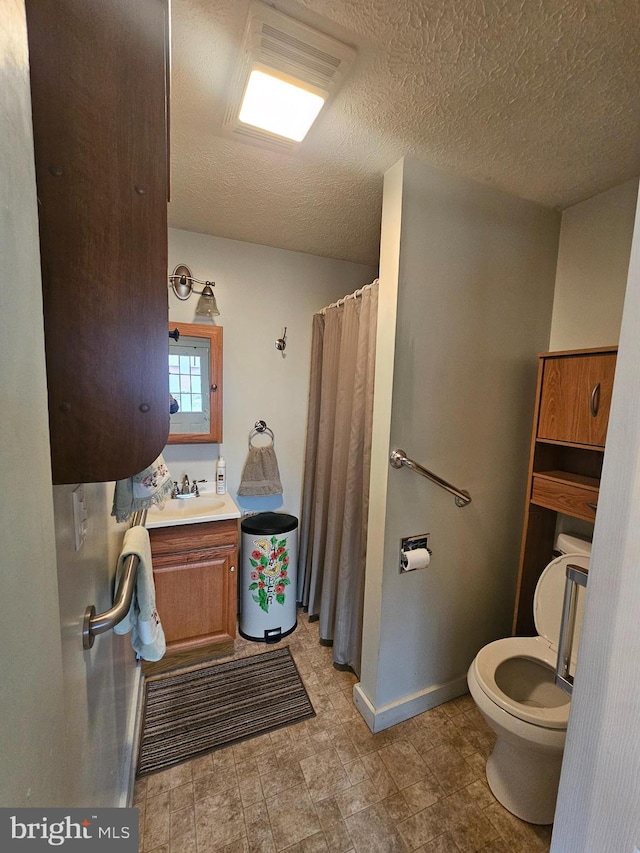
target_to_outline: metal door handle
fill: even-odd
[[[586,505],[594,511],[594,512],[597,511],[597,503],[589,503]]]
[[[554,679],[556,685],[569,695],[572,694],[574,680],[569,671],[570,666],[577,607],[577,585],[587,587],[588,570],[570,563],[566,568],[566,578],[556,668]]]
[[[590,410],[592,417],[596,417],[598,413],[600,400],[600,382],[597,382],[593,388],[590,397]]]

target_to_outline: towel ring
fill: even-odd
[[[249,434],[248,443],[250,448],[252,445],[252,439],[258,434],[267,434],[271,439],[271,445],[274,445],[274,432],[269,428],[264,420],[257,420],[255,423]],[[269,445],[260,445],[263,446],[271,446]]]

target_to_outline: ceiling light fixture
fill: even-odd
[[[326,92],[322,95],[303,86],[254,67],[250,74],[238,118],[241,122],[298,142],[302,141],[321,110],[326,100]]]
[[[252,0],[223,127],[224,134],[243,141],[283,151],[295,150],[323,109],[335,95],[356,56],[354,48],[293,19],[258,0]]]

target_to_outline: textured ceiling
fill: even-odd
[[[228,90],[249,7],[249,0],[172,0],[172,196],[168,216],[173,227],[363,263],[378,264],[383,173],[407,153],[436,167],[482,181],[547,206],[563,208],[640,174],[640,3],[636,0],[304,0],[274,0],[270,5],[357,48],[357,60],[340,92],[295,154],[271,152],[220,135]]]

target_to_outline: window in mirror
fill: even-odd
[[[222,370],[222,328],[204,325],[171,323],[169,329],[179,328],[179,341],[170,343],[168,365],[170,394],[178,405],[178,411],[171,415],[168,443],[220,442],[222,438],[221,378]]]

